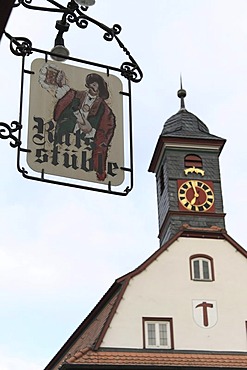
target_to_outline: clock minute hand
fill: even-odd
[[[194,193],[194,196],[190,203],[192,205],[194,205],[196,201],[196,200],[199,196],[199,195],[196,190],[195,181],[192,180],[191,183]]]
[[[199,195],[196,190],[195,182],[193,181],[191,181],[192,186],[194,193],[194,198],[191,200],[195,200],[193,199],[199,197]]]

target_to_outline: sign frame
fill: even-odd
[[[121,79],[124,84],[123,90],[119,92],[123,97],[124,101],[124,116],[123,118],[125,149],[124,161],[128,163],[121,166],[121,170],[124,171],[125,179],[121,186],[121,190],[115,190],[110,179],[106,184],[92,183],[90,182],[87,186],[83,180],[66,179],[66,181],[59,180],[56,176],[45,173],[45,170],[41,170],[40,176],[37,176],[32,173],[30,173],[22,163],[24,154],[30,153],[30,148],[22,146],[22,130],[23,112],[25,107],[24,100],[25,100],[24,93],[25,89],[24,86],[28,82],[26,78],[33,74],[26,60],[26,55],[24,55],[22,59],[21,80],[20,105],[19,122],[12,122],[13,131],[11,132],[17,131],[18,134],[14,144],[10,146],[17,147],[17,168],[24,178],[31,180],[81,189],[116,195],[126,196],[133,188],[133,139],[132,126],[131,79]],[[84,60],[68,56],[66,60],[74,62],[84,67],[91,66],[95,69],[109,75],[113,72],[114,75],[118,75],[126,77],[124,71],[120,68]],[[44,50],[32,48],[32,54],[42,54],[45,63],[48,63],[48,58],[51,53]]]

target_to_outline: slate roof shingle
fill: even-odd
[[[209,133],[209,131],[207,127],[197,116],[190,112],[185,109],[180,109],[176,114],[172,116],[165,122],[161,135],[162,136],[176,137],[205,139],[222,140],[222,138],[216,136]]]

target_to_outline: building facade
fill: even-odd
[[[181,102],[180,111],[166,121],[157,143],[149,170],[156,174],[159,223],[160,248],[151,256],[133,271],[116,280],[100,301],[47,366],[45,370],[70,369],[133,369],[138,370],[147,367],[154,369],[202,369],[217,368],[238,369],[247,367],[247,297],[245,290],[247,279],[247,252],[226,233],[225,226],[219,162],[219,156],[226,140],[211,134],[206,125],[193,114],[187,111],[184,104],[185,92],[181,87],[178,93]]]

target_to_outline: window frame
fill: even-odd
[[[196,168],[202,168],[203,166],[202,158],[198,155],[194,154],[189,154],[184,157],[184,166],[185,168],[189,168],[194,166]]]
[[[173,327],[173,319],[169,317],[144,317],[142,318],[143,328],[143,344],[145,349],[168,350],[170,350],[174,348]],[[167,324],[167,334],[168,344],[166,345],[160,345],[159,343],[154,345],[149,345],[148,342],[148,324],[151,324],[155,324],[155,330],[156,334],[155,337],[159,339],[157,328],[159,324]]]
[[[214,266],[213,258],[211,256],[203,254],[198,254],[190,256],[190,276],[191,280],[196,281],[210,282],[215,281],[215,277]],[[202,265],[203,261],[207,261],[208,262],[209,272],[209,277],[208,279],[204,278],[203,273],[203,267]],[[194,268],[194,263],[195,261],[199,261],[199,267],[200,277],[198,278],[195,277]]]

